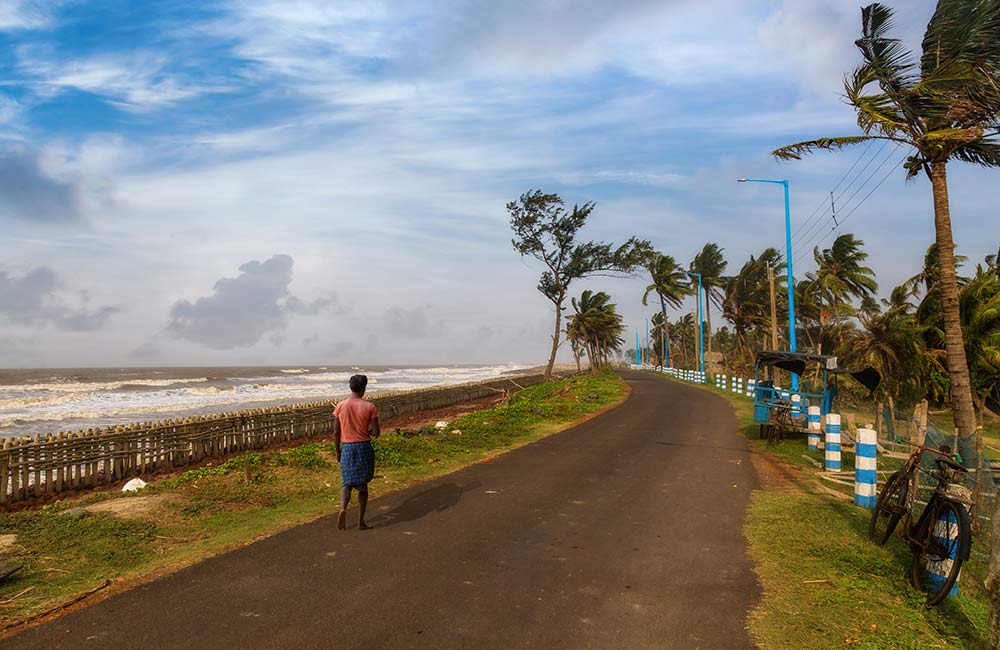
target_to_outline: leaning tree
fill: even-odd
[[[571,284],[574,280],[597,275],[629,275],[641,261],[638,251],[648,249],[648,243],[632,238],[620,246],[589,241],[581,242],[576,239],[596,205],[592,202],[574,206],[569,211],[564,208],[564,201],[556,194],[547,194],[538,189],[521,195],[519,199],[506,204],[514,237],[511,244],[523,256],[533,257],[546,266],[536,288],[554,305],[555,321],[551,351],[545,373],[546,380],[551,377],[560,341],[563,306]]]

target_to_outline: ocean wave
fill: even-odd
[[[116,390],[126,386],[157,387],[164,387],[180,385],[191,383],[202,383],[210,381],[208,377],[185,379],[138,379],[109,382],[54,382],[19,384],[0,386],[0,391],[4,392],[13,391],[41,391],[70,392],[89,392],[105,390]]]
[[[295,369],[283,369],[279,371],[287,374],[297,374],[308,373],[310,369],[304,368],[297,368]]]
[[[28,407],[36,407],[60,404],[79,399],[79,395],[71,393],[66,395],[65,393],[60,395],[52,395],[20,397],[0,399],[0,410],[11,410]]]
[[[270,369],[271,375],[242,378],[227,376],[224,381],[207,377],[188,379],[133,379],[126,381],[55,383],[50,379],[44,383],[0,387],[0,435],[17,435],[32,434],[39,430],[54,431],[159,419],[307,401],[337,399],[347,394],[347,381],[352,373],[331,371],[309,374],[285,373]],[[416,368],[392,368],[369,372],[371,394],[495,378],[510,370],[519,369],[514,363],[492,366]]]

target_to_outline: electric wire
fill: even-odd
[[[818,222],[807,235],[808,239],[800,240],[799,244],[793,247],[792,256],[793,264],[801,259],[820,241],[826,238],[831,232],[839,229],[844,217],[840,217],[840,223],[831,212],[830,218]],[[871,193],[859,202],[852,205],[852,201],[869,185],[879,172],[895,155],[901,145],[897,143],[865,179],[855,188],[846,201],[840,202],[842,216],[845,210],[850,214],[858,208]],[[840,194],[841,198],[847,193],[871,164],[888,143],[886,142],[864,168]],[[885,180],[878,182],[876,187],[880,186]],[[889,171],[895,170],[895,164]]]
[[[797,244],[799,240],[803,238],[804,229],[809,227],[812,220],[819,211],[827,205],[826,195],[819,204],[799,228],[799,231],[793,239],[793,246]],[[836,192],[847,177],[866,155],[871,148],[874,141],[869,141],[865,146],[861,153],[850,167],[841,177],[837,184],[830,193]],[[815,218],[821,219],[823,215]]]
[[[909,150],[906,155],[896,164],[891,166],[874,187],[856,204],[845,214],[841,217],[838,225],[825,234],[815,243],[818,244],[830,236],[834,231],[839,230],[842,226],[865,202],[870,197],[878,190],[897,168],[901,164],[911,155]],[[793,265],[805,259],[804,257],[798,258],[793,256]]]
[[[825,218],[832,213],[832,205],[810,226],[799,230],[800,236],[793,240],[793,261],[801,247],[802,242],[814,237],[830,219]],[[840,194],[835,197],[834,202],[840,204],[843,197],[857,182],[884,150],[889,141],[883,141],[882,145],[868,160],[863,167],[859,170]],[[860,187],[870,181],[873,174],[878,172],[873,172]],[[847,201],[849,202],[855,196],[858,190]],[[840,184],[830,192],[836,192]]]

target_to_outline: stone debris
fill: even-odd
[[[147,486],[146,482],[139,478],[133,478],[126,483],[122,488],[122,492],[134,492],[139,490]]]

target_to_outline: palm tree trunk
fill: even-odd
[[[551,380],[555,360],[559,344],[560,335],[562,303],[562,298],[555,302],[555,324],[554,333],[552,337],[552,346],[550,355],[544,376],[544,380],[547,381]]]
[[[950,215],[945,162],[932,163],[930,172],[934,198],[936,240],[939,257],[942,312],[943,316],[947,364],[950,381],[954,421],[960,436],[973,436],[976,432],[976,426],[971,387],[970,373],[968,368],[961,325],[958,287]]]
[[[952,234],[945,162],[931,163],[929,174],[932,184],[934,202],[936,243],[939,257],[941,298],[947,363],[950,382],[954,422],[961,437],[977,435],[977,448],[981,448],[981,433],[976,427],[970,376],[968,368],[961,325],[959,296]],[[990,607],[988,630],[988,643],[991,648],[996,647],[1000,638],[1000,544],[992,544],[990,551],[985,587],[989,595]],[[1000,539],[1000,498],[995,498],[991,517],[993,540]]]

